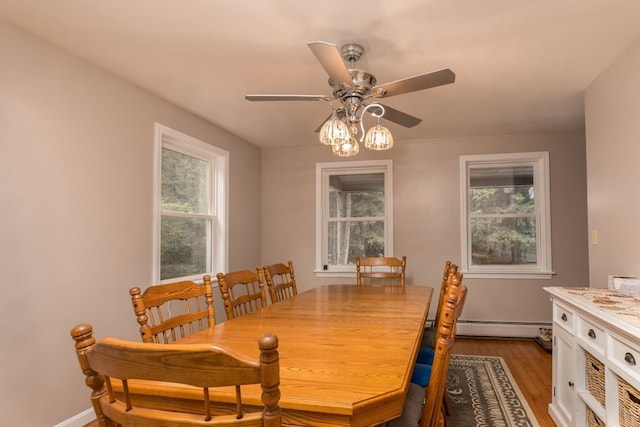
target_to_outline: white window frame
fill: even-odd
[[[153,283],[167,283],[182,280],[190,280],[201,282],[205,274],[213,275],[219,271],[227,271],[228,261],[228,174],[229,152],[200,140],[155,122],[154,151],[154,185],[153,244],[153,251],[152,274]],[[163,147],[191,156],[196,157],[209,162],[210,167],[208,185],[210,194],[209,214],[205,216],[213,219],[209,247],[211,271],[196,275],[161,280],[161,218],[162,214],[161,205],[161,185],[162,181],[161,168]]]
[[[325,270],[324,266],[327,258],[329,205],[329,176],[334,175],[384,173],[385,212],[384,221],[385,256],[393,256],[393,172],[391,160],[370,160],[368,161],[331,162],[316,163],[316,264],[315,273],[317,277],[355,277],[355,265],[351,267],[329,268]]]
[[[519,153],[472,155],[460,156],[461,234],[461,269],[466,278],[538,279],[550,279],[552,275],[550,195],[549,162],[549,152],[525,152]],[[535,207],[536,229],[536,265],[471,265],[471,237],[469,205],[470,169],[475,166],[489,167],[494,166],[532,166],[534,174]]]

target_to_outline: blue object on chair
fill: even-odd
[[[433,364],[434,357],[435,355],[435,351],[433,348],[426,346],[421,346],[418,353],[417,359],[417,363],[426,364],[430,365]]]
[[[420,386],[425,387],[429,385],[430,375],[431,375],[432,365],[428,364],[416,363],[414,367],[414,370],[412,375],[411,382]]]

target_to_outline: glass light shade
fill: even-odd
[[[350,133],[348,127],[345,122],[339,119],[336,114],[335,109],[332,115],[323,125],[320,130],[319,138],[321,143],[325,145],[330,145],[334,146],[343,144],[348,142],[350,138]]]
[[[354,138],[350,138],[349,140],[341,144],[332,146],[333,154],[341,157],[345,157],[357,155],[359,151],[359,145],[358,141]]]
[[[375,150],[387,150],[393,147],[393,138],[391,132],[385,127],[378,124],[368,130],[366,134],[364,142],[364,146],[368,149]]]

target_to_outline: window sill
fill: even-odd
[[[554,272],[510,272],[498,271],[476,272],[462,271],[464,278],[475,279],[542,279],[547,280],[552,279],[555,274]]]
[[[356,276],[355,271],[351,270],[346,270],[342,271],[338,270],[314,270],[316,277],[321,278],[355,278]]]

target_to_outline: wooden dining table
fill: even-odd
[[[389,287],[345,285],[323,285],[257,311],[226,321],[182,339],[178,343],[209,343],[230,348],[249,357],[258,358],[258,340],[264,333],[275,333],[279,338],[280,387],[283,424],[314,426],[366,426],[375,425],[400,416],[428,314],[433,288],[424,286]],[[260,385],[243,387],[243,399],[248,405],[258,407],[262,406]],[[201,394],[172,389],[165,392],[174,397],[178,394],[181,400],[201,399]],[[216,392],[223,401],[225,391]],[[163,391],[154,390],[155,395],[162,396]],[[229,400],[233,391],[229,389]]]

